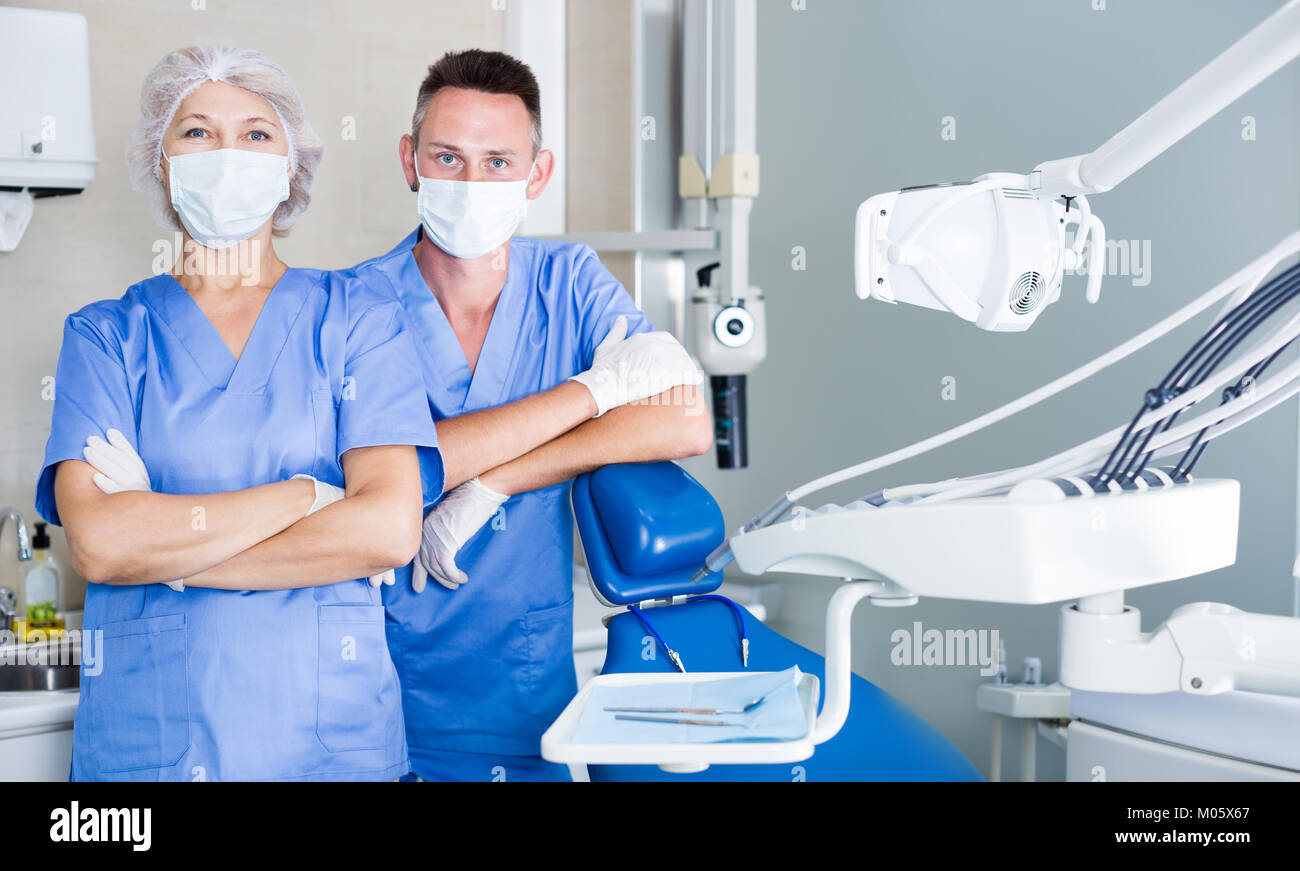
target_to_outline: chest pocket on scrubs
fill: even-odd
[[[400,733],[400,711],[398,682],[385,639],[385,622],[383,605],[340,604],[318,606],[318,696],[317,731],[322,744],[332,752],[384,748]]]
[[[165,767],[177,763],[190,746],[189,726],[186,617],[182,613],[103,624],[97,663],[83,662],[82,697],[75,722],[75,737],[101,772],[123,771]]]
[[[327,388],[317,388],[312,391],[312,408],[315,426],[317,466],[312,472],[313,476],[329,479],[334,476],[327,474],[326,470],[337,456],[337,431],[338,409],[331,390]]]

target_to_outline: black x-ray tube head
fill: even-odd
[[[713,396],[713,408],[717,462],[719,468],[727,469],[747,468],[746,385],[746,375],[710,376],[710,383]]]

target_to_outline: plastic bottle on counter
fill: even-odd
[[[50,551],[51,542],[44,523],[35,523],[36,532],[31,541],[33,558],[25,573],[23,586],[25,605],[25,631],[27,635],[36,630],[45,630],[50,638],[61,633],[64,622],[58,615],[59,592],[61,584],[61,569]]]

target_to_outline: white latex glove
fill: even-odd
[[[312,482],[315,489],[315,499],[306,516],[313,514],[325,507],[341,500],[345,497],[344,489],[319,480],[310,475],[302,474],[295,474],[291,479],[304,479]]]
[[[597,403],[597,418],[612,408],[658,395],[674,387],[701,383],[703,376],[681,344],[669,332],[657,331],[626,337],[627,316],[619,316],[595,351],[591,368],[570,378],[588,387]]]
[[[107,432],[107,442],[94,435],[90,436],[83,451],[83,458],[96,470],[93,481],[103,493],[112,494],[128,491],[151,491],[151,481],[145,464],[120,430],[110,428]],[[164,583],[175,592],[182,592],[184,588],[183,578]]]
[[[469,578],[455,563],[455,557],[460,548],[489,520],[509,497],[486,486],[477,477],[449,491],[429,513],[424,520],[421,547],[412,567],[412,589],[417,593],[424,591],[427,576],[431,576],[447,589],[455,590]]]
[[[101,491],[111,494],[127,491],[151,491],[151,481],[144,463],[125,436],[118,429],[108,429],[106,441],[94,435],[88,437],[82,456],[96,471],[93,480]]]
[[[315,488],[315,500],[307,513],[307,517],[327,506],[345,498],[345,490],[317,479],[312,476],[304,474],[293,475],[292,479],[303,479],[312,481]],[[394,585],[395,581],[394,571],[390,569],[382,573],[370,577],[369,582],[372,587],[378,587],[382,584]]]

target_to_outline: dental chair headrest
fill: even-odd
[[[708,491],[680,467],[670,462],[609,465],[576,478],[571,491],[572,505],[595,595],[607,605],[620,606],[650,599],[713,592],[720,584],[723,576],[719,572],[692,585],[690,578],[709,554],[726,536],[721,510]]]

